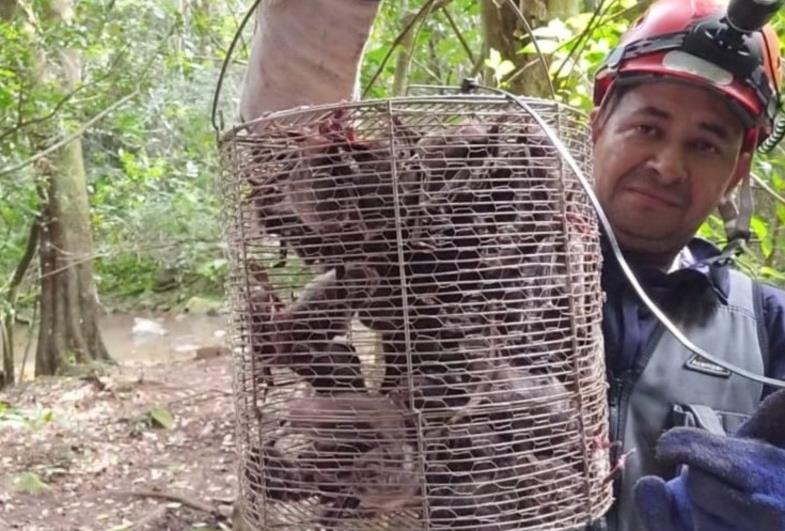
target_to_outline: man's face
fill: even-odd
[[[749,170],[750,154],[741,154],[744,131],[741,122],[721,97],[701,88],[673,82],[655,82],[628,89],[609,113],[599,112],[593,119],[594,147],[594,172],[596,192],[622,246],[627,250],[644,255],[672,257],[684,246],[726,193],[730,191]]]

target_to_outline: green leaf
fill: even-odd
[[[751,221],[751,228],[761,241],[765,240],[768,236],[768,228],[766,222],[762,218],[758,216],[754,216]]]
[[[532,41],[522,48],[519,53],[536,53],[538,47],[543,54],[551,54],[560,48],[564,42],[568,40],[573,36],[571,31],[564,22],[559,19],[553,19],[546,25],[534,29],[533,33],[536,40],[536,47]]]
[[[537,46],[535,46],[533,42],[528,43],[527,45],[520,49],[519,53],[526,54],[536,54],[539,47],[539,51],[546,55],[551,54],[560,49],[562,42],[554,39],[537,39]]]
[[[491,48],[489,52],[489,57],[485,61],[485,65],[492,69],[496,69],[502,61],[501,55],[499,51],[493,48]]]
[[[761,242],[761,251],[765,257],[766,257],[770,256],[773,250],[773,246],[771,241],[767,239]]]
[[[37,494],[48,490],[52,488],[42,481],[37,474],[30,472],[26,472],[14,477],[11,481],[11,486],[13,490],[20,493]]]
[[[760,270],[760,274],[765,278],[766,278],[782,282],[785,281],[785,274],[773,268],[767,266],[763,266]]]
[[[54,412],[50,409],[43,409],[40,420],[44,423],[49,423],[53,421],[54,419]]]
[[[152,422],[153,426],[165,429],[169,429],[173,426],[174,418],[170,411],[160,406],[153,406],[148,412],[149,417]]]
[[[198,266],[197,273],[209,279],[223,278],[221,277],[227,271],[228,263],[226,259],[222,258],[216,258]]]
[[[497,83],[507,74],[511,72],[515,69],[515,64],[508,60],[503,60],[499,51],[492,48],[489,53],[489,57],[485,61],[485,65],[493,71],[494,78],[496,79]]]

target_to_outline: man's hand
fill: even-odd
[[[667,461],[688,466],[680,476],[666,483],[660,478],[649,476],[640,479],[635,488],[636,503],[641,520],[648,531],[742,531],[785,531],[785,391],[779,391],[766,399],[753,416],[731,437],[718,436],[696,428],[675,428],[664,434],[658,442],[658,456]]]

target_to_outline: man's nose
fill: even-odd
[[[664,186],[681,183],[686,179],[688,174],[686,160],[684,151],[678,143],[674,142],[661,143],[658,150],[652,156],[649,161],[649,165],[656,174],[659,182]]]

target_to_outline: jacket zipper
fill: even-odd
[[[610,408],[609,415],[610,419],[611,441],[616,443],[610,459],[613,466],[625,452],[624,439],[628,404],[632,379],[631,371],[626,371],[620,376],[613,376],[610,381]],[[613,481],[613,496],[617,501],[620,496],[623,476],[623,472]],[[613,514],[613,522],[609,522],[611,530],[618,529],[619,510],[615,510]]]

